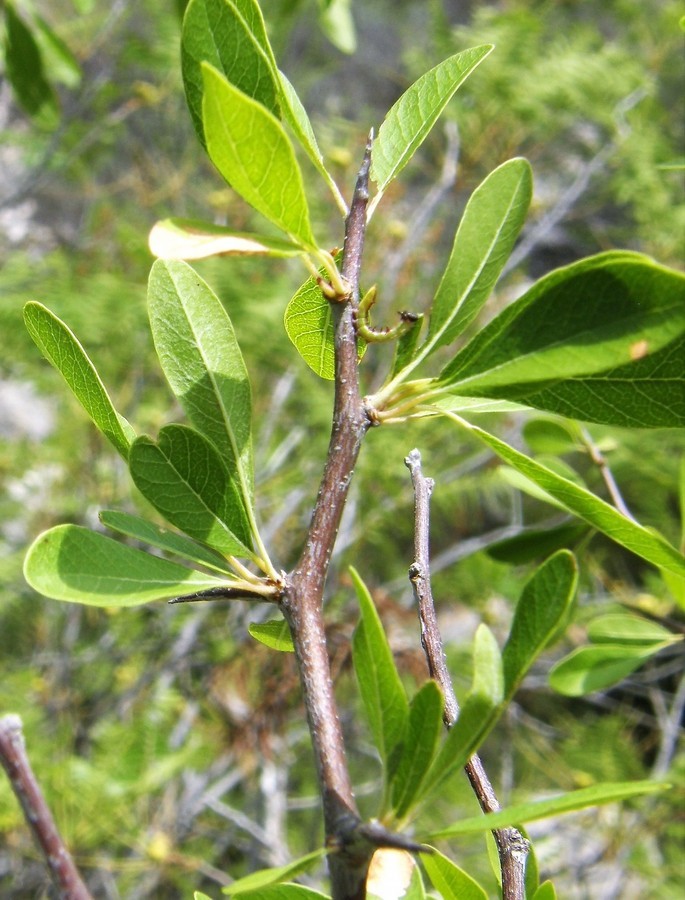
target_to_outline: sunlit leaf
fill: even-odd
[[[178,218],[171,218],[156,223],[151,230],[148,241],[150,250],[154,256],[163,259],[197,260],[219,255],[266,255],[274,257],[284,257],[302,255],[302,249],[288,242],[259,235],[239,232],[199,220]]]
[[[620,783],[604,783],[581,789],[544,800],[520,804],[506,808],[498,812],[471,818],[463,819],[443,829],[431,833],[430,838],[432,840],[508,827],[590,807],[619,801],[635,797],[654,793],[667,789],[670,785],[652,781],[637,781]]]
[[[250,874],[234,881],[228,886],[222,888],[222,893],[228,895],[243,894],[248,891],[252,894],[258,889],[278,884],[309,870],[326,854],[326,849],[322,848],[295,860],[283,866],[264,869]],[[318,897],[322,895],[313,894]]]
[[[380,128],[372,150],[371,178],[377,185],[380,196],[387,186],[409,161],[429,132],[450,98],[466,78],[493,49],[492,45],[484,45],[466,50],[445,60],[419,78],[399,99],[388,112]]]
[[[133,428],[116,410],[95,368],[82,346],[66,324],[41,304],[33,301],[24,306],[24,320],[30,335],[43,354],[61,374],[84,409],[96,426],[112,444],[122,457],[127,460],[130,445],[135,436]]]
[[[286,233],[291,240],[305,249],[316,249],[316,242],[312,233],[302,176],[291,142],[279,120],[264,106],[228,82],[219,71],[207,63],[202,63],[203,87],[202,116],[208,153],[218,170],[235,191],[249,204]]]
[[[294,646],[288,624],[284,619],[258,623],[251,623],[248,627],[249,634],[256,640],[270,648],[282,652],[294,652]]]
[[[444,900],[487,900],[488,895],[485,891],[475,880],[448,858],[436,850],[429,854],[425,853],[421,854],[421,860],[431,881]]]
[[[533,895],[531,900],[557,900],[557,896],[556,891],[552,882],[548,880],[541,884]]]
[[[626,645],[611,644],[596,644],[578,648],[552,667],[549,677],[550,686],[559,693],[568,696],[581,696],[613,686],[641,667],[650,658],[668,644]]]
[[[682,641],[683,636],[671,632],[656,622],[634,615],[622,613],[614,613],[599,616],[591,621],[588,626],[588,639],[595,643],[610,643],[643,645],[650,644],[661,644]]]
[[[128,607],[170,598],[207,589],[230,585],[230,581],[201,573],[173,562],[131,547],[83,527],[69,524],[56,527],[40,535],[28,550],[24,565],[24,574],[28,584],[38,592],[54,599],[104,607]]]

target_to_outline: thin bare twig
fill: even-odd
[[[604,456],[599,447],[595,442],[586,428],[581,428],[581,434],[582,440],[593,463],[597,466],[612,500],[617,510],[630,520],[636,521],[625,502],[611,470]]]
[[[24,815],[44,856],[51,875],[62,900],[92,900],[91,895],[84,884],[62,839],[33,772],[27,755],[19,716],[9,714],[0,718],[0,761],[5,769],[13,789],[22,808]]]
[[[429,553],[429,503],[434,484],[433,480],[423,475],[419,450],[414,449],[404,460],[410,471],[415,497],[415,558],[409,571],[417,605],[421,628],[421,637],[431,677],[439,684],[445,699],[444,720],[447,727],[451,728],[459,717],[459,707],[445,659],[442,639],[439,629],[431,589]],[[529,843],[516,828],[505,828],[492,831],[497,846],[502,874],[502,895],[505,900],[522,900],[525,896],[525,869]],[[483,812],[487,813],[499,811],[500,806],[491,783],[477,754],[465,765],[465,771]]]

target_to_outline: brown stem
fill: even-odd
[[[15,715],[5,715],[0,720],[0,760],[7,773],[9,780],[22,808],[24,815],[45,858],[52,877],[63,900],[92,900],[56,827],[54,820],[30,765],[24,744],[21,719]]]
[[[335,337],[335,391],[332,429],[326,462],[304,549],[296,567],[287,579],[280,605],[289,624],[296,653],[322,797],[327,843],[335,851],[328,856],[333,900],[364,900],[367,867],[374,848],[357,833],[360,819],[354,798],[345,755],[343,737],[334,696],[322,611],[324,585],[351,479],[363,438],[370,424],[363,407],[359,383],[354,313],[359,302],[359,276],[365,231],[371,144],[369,140],[357,181],[346,225],[342,273],[350,289],[349,296],[332,302]]]
[[[442,638],[440,633],[432,595],[429,560],[429,501],[435,481],[423,475],[419,450],[414,449],[404,461],[410,470],[415,497],[415,558],[410,570],[410,576],[418,609],[421,629],[421,637],[431,677],[439,684],[445,698],[444,721],[450,729],[458,719],[459,707],[445,659]],[[530,844],[516,828],[505,828],[492,831],[497,846],[502,876],[502,895],[505,900],[522,900],[525,896],[525,868]],[[484,813],[497,812],[500,806],[491,783],[477,754],[474,754],[465,767],[466,775]]]

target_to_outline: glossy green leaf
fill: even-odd
[[[526,529],[513,537],[504,539],[487,547],[485,552],[494,560],[511,564],[519,565],[543,558],[560,549],[575,545],[590,533],[589,527],[583,523],[572,521],[555,527]]]
[[[504,163],[492,172],[473,193],[466,207],[457,232],[449,260],[432,305],[429,331],[426,341],[419,354],[421,361],[436,349],[452,342],[472,322],[491,293],[512,250],[526,217],[532,194],[532,172],[527,160],[518,158]]]
[[[302,249],[288,242],[259,235],[240,232],[199,220],[179,218],[170,218],[156,223],[151,230],[148,241],[150,250],[155,257],[166,259],[197,260],[219,255],[263,255],[281,258],[302,255]]]
[[[248,627],[249,634],[256,640],[272,649],[282,652],[294,652],[294,647],[288,623],[283,619],[259,623],[251,623]]]
[[[224,558],[210,549],[184,535],[179,534],[135,515],[113,510],[104,510],[99,513],[99,518],[103,525],[117,532],[177,556],[224,573],[231,573]]]
[[[57,98],[45,74],[41,53],[33,33],[24,20],[17,12],[13,3],[8,0],[4,4],[5,26],[4,47],[5,73],[20,106],[32,117],[38,117],[45,126],[52,127],[57,123],[58,117]]]
[[[516,609],[509,636],[502,652],[502,659],[506,698],[510,698],[517,689],[533,662],[557,632],[569,611],[574,599],[578,578],[577,565],[571,552],[562,550],[551,557],[537,569],[524,588]]]
[[[246,368],[229,318],[222,304],[206,283],[185,263],[178,261],[158,261],[153,264],[148,285],[148,305],[154,343],[163,369],[172,389],[194,426],[212,441],[239,485],[249,513],[253,489],[253,465],[251,438],[251,392]]]
[[[645,662],[662,648],[665,644],[631,645],[612,644],[596,644],[578,648],[555,665],[550,671],[549,682],[554,690],[566,696],[581,696],[613,686],[641,667]]]
[[[685,276],[638,254],[617,251],[600,254],[556,271],[541,280],[484,328],[443,370],[439,381],[456,393],[512,400],[577,418],[614,424],[652,425],[657,421],[676,426],[685,414],[685,353],[675,358],[672,353],[685,336]],[[650,410],[642,389],[645,382],[658,381],[658,410]],[[555,400],[556,396],[566,406],[561,410]]]
[[[205,146],[205,131],[203,127],[202,107],[204,86],[201,68],[203,62],[209,63],[225,76],[228,82],[275,114],[279,114],[278,94],[273,57],[268,41],[259,5],[255,0],[191,0],[187,7],[183,23],[181,50],[182,71],[187,101],[193,123],[201,141]]]
[[[661,537],[624,516],[614,508],[585,489],[562,477],[516,450],[494,436],[456,416],[450,416],[494,451],[497,455],[540,487],[571,512],[578,516],[627,549],[656,566],[661,567],[678,575],[685,575],[685,557]]]
[[[541,884],[533,895],[531,900],[557,900],[557,896],[556,891],[552,882],[548,880]]]
[[[409,720],[409,704],[405,690],[401,682],[385,632],[369,592],[356,570],[350,569],[360,606],[361,617],[353,635],[352,646],[352,658],[362,700],[375,745],[386,768],[392,753],[404,738]]]
[[[244,200],[287,234],[292,241],[307,250],[316,250],[316,242],[312,233],[302,176],[291,142],[279,120],[264,106],[228,82],[218,70],[207,63],[202,63],[204,89],[202,113],[207,148],[210,158],[224,178]]]
[[[129,467],[133,481],[145,498],[171,523],[193,538],[204,543],[227,556],[246,556],[250,554],[251,538],[250,528],[240,492],[214,445],[198,431],[186,426],[172,424],[161,429],[157,442],[146,436],[141,436],[132,444],[129,455]]]
[[[461,820],[445,828],[431,833],[429,840],[448,838],[463,834],[477,833],[512,826],[591,807],[624,800],[661,791],[670,786],[666,784],[652,781],[636,781],[619,783],[604,783],[570,792],[544,800],[520,804],[506,808],[498,812]]]
[[[439,892],[443,900],[487,900],[488,896],[484,889],[469,875],[448,858],[435,849],[432,853],[421,853],[421,860],[432,883]]]
[[[69,524],[56,527],[40,535],[28,550],[24,565],[24,574],[28,584],[38,592],[54,599],[94,606],[129,607],[207,589],[230,585],[230,580],[207,575],[126,545],[84,527]]]
[[[465,79],[492,50],[492,45],[483,45],[466,50],[445,60],[419,78],[398,100],[387,114],[380,128],[372,150],[371,178],[377,184],[379,196],[408,162],[430,131],[446,104]]]
[[[333,380],[335,371],[334,327],[331,302],[325,298],[316,279],[312,276],[305,281],[289,301],[284,314],[284,326],[289,338],[306,364],[320,377],[329,380]],[[359,341],[358,355],[361,360],[367,346],[365,342]]]
[[[271,884],[251,890],[241,891],[240,895],[243,900],[331,900],[328,896],[309,888],[296,884],[288,884]]]
[[[443,727],[444,698],[437,684],[433,681],[427,681],[417,692],[411,701],[407,728],[400,757],[391,782],[393,811],[398,820],[402,820],[410,810],[416,797],[420,795],[421,785],[434,756]]]
[[[236,880],[226,887],[222,888],[222,893],[228,895],[243,894],[247,891],[253,892],[257,889],[278,884],[309,870],[327,853],[324,847],[295,860],[283,866],[263,869]]]
[[[598,643],[636,644],[635,645],[674,643],[683,640],[682,635],[675,634],[657,623],[640,616],[622,613],[600,615],[588,624],[588,637],[591,642]]]
[[[62,375],[70,388],[95,425],[113,445],[123,458],[127,458],[130,445],[135,436],[133,428],[116,410],[95,368],[82,346],[66,324],[41,304],[31,301],[24,306],[24,320],[30,335],[43,354]]]

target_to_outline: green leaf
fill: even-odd
[[[225,76],[228,82],[275,114],[279,115],[278,92],[275,74],[275,65],[258,3],[253,0],[191,0],[184,16],[181,47],[182,71],[187,102],[196,131],[203,145],[205,144],[202,109],[204,90],[202,63],[209,63]]]
[[[5,34],[4,45],[5,71],[18,102],[28,115],[39,118],[46,127],[53,127],[58,121],[58,108],[56,96],[46,77],[39,47],[32,32],[24,20],[16,11],[13,3],[8,0],[5,4]]]
[[[535,528],[526,529],[512,538],[507,538],[490,545],[486,549],[486,554],[496,561],[517,565],[524,564],[547,556],[560,549],[574,545],[587,536],[590,530],[587,525],[574,521],[559,526],[539,529]]]
[[[229,318],[222,304],[206,283],[183,261],[158,261],[153,264],[148,285],[148,305],[154,343],[163,369],[172,389],[194,426],[212,441],[238,484],[250,514],[253,489],[253,463],[251,437],[251,391],[246,368]]]
[[[625,645],[667,644],[682,641],[684,637],[673,633],[657,623],[635,615],[616,613],[599,616],[588,625],[588,637],[592,642],[605,644],[614,643]]]
[[[437,684],[433,681],[427,681],[417,692],[412,699],[409,712],[408,725],[400,757],[391,782],[393,811],[398,820],[402,820],[410,810],[416,797],[420,796],[420,787],[434,756],[443,725],[444,698]]]
[[[133,481],[142,494],[167,520],[193,538],[228,556],[250,556],[251,532],[240,492],[213,444],[200,433],[186,426],[172,424],[161,429],[157,442],[146,436],[139,437],[132,445],[129,455],[129,467]]]
[[[439,381],[453,392],[510,400],[591,421],[652,426],[656,420],[672,426],[685,421],[685,354],[674,357],[675,347],[680,347],[685,335],[685,277],[638,254],[619,251],[600,254],[558,270],[542,279],[484,328],[442,371]],[[658,410],[650,410],[642,391],[645,382],[658,381]]]
[[[661,567],[678,575],[685,575],[685,557],[661,537],[624,516],[614,508],[588,491],[568,480],[557,475],[549,469],[519,452],[494,436],[456,416],[449,414],[451,418],[495,451],[495,453],[557,500],[565,509],[575,514],[624,547],[657,567]]]
[[[517,158],[504,163],[490,174],[473,193],[466,207],[458,229],[448,263],[433,302],[428,336],[418,358],[422,360],[436,349],[450,343],[472,322],[489,296],[511,252],[526,217],[532,194],[532,171],[526,159]]]
[[[400,97],[387,114],[380,128],[372,150],[371,177],[378,186],[379,196],[409,161],[416,150],[424,140],[449,100],[466,78],[493,49],[492,45],[483,45],[466,50],[443,61],[420,78]]]
[[[610,783],[599,784],[560,795],[549,799],[512,806],[495,813],[460,820],[444,829],[431,833],[429,840],[450,838],[457,835],[475,833],[508,827],[590,807],[624,800],[638,796],[650,794],[667,789],[670,785],[651,781],[638,781],[634,782]]]
[[[255,639],[269,648],[282,652],[294,652],[294,646],[288,624],[284,619],[280,619],[261,623],[251,623],[248,627],[249,634]]]
[[[24,306],[24,320],[30,335],[43,354],[62,375],[70,388],[93,422],[125,460],[127,458],[130,445],[135,436],[135,432],[126,419],[117,412],[95,368],[81,345],[67,325],[40,303],[31,301]]]
[[[549,679],[550,686],[556,691],[566,696],[582,696],[611,686],[618,683],[639,668],[665,645],[622,645],[612,644],[598,644],[578,648],[559,662],[554,665],[550,672]]]
[[[557,900],[557,896],[556,891],[552,882],[548,880],[541,884],[533,895],[532,900]]]
[[[48,70],[52,79],[56,82],[60,83],[71,89],[75,89],[82,81],[82,71],[77,59],[66,44],[41,16],[35,15],[33,21],[36,30],[34,35],[44,62],[44,68]]]
[[[323,7],[319,16],[319,20],[322,30],[330,42],[340,51],[347,54],[353,54],[357,47],[356,32],[351,12],[351,0],[325,0]]]
[[[316,250],[317,246],[311,228],[301,172],[292,145],[279,120],[264,106],[228,82],[219,71],[207,63],[202,63],[204,89],[202,117],[209,156],[223,177],[244,200],[287,234],[292,241],[306,250]]]
[[[320,377],[332,381],[335,374],[334,326],[331,302],[325,298],[316,279],[312,276],[303,283],[288,303],[284,316],[284,326],[289,338],[306,364]],[[360,341],[358,347],[358,358],[362,358],[367,346],[365,342]]]
[[[444,900],[487,900],[488,895],[482,887],[462,869],[445,856],[436,850],[431,853],[421,853],[421,860],[431,881]]]
[[[393,378],[410,364],[416,355],[419,337],[421,333],[424,316],[423,314],[418,314],[414,322],[408,330],[401,334],[396,343],[395,353],[391,373],[391,377]]]
[[[253,892],[257,889],[277,884],[309,870],[326,854],[326,849],[322,848],[295,860],[283,866],[263,869],[236,880],[227,887],[222,888],[222,893],[229,895],[242,894],[247,891]]]
[[[219,255],[264,255],[281,258],[302,255],[302,249],[290,243],[260,235],[238,232],[200,220],[179,218],[170,218],[156,223],[151,230],[148,243],[153,256],[164,259],[197,260]]]
[[[330,900],[329,896],[306,887],[296,884],[271,884],[257,889],[241,891],[240,895],[243,900]]]
[[[393,656],[379,616],[369,592],[356,570],[350,569],[360,606],[361,617],[353,635],[352,646],[352,655],[355,672],[371,733],[385,767],[387,767],[391,754],[405,737],[409,719],[409,703],[394,662]]]
[[[509,636],[502,653],[506,699],[510,698],[516,690],[534,661],[556,633],[569,612],[577,586],[578,574],[575,559],[570,552],[562,550],[551,557],[537,569],[524,588],[516,609]]]
[[[140,517],[126,513],[112,510],[104,510],[99,513],[99,518],[103,525],[117,532],[163,550],[167,552],[221,572],[231,574],[231,569],[227,567],[225,559],[219,554],[184,535],[178,534]]]
[[[40,535],[28,550],[24,565],[24,575],[30,586],[40,593],[54,599],[94,606],[130,607],[211,588],[230,585],[230,580],[207,575],[126,545],[83,527],[69,524],[56,527]]]
[[[523,436],[530,450],[535,454],[550,454],[557,455],[585,449],[578,439],[578,427],[575,423],[559,421],[543,418],[535,418],[527,421],[523,427]]]

